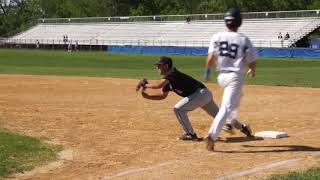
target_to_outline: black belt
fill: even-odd
[[[231,73],[236,71],[234,71],[222,70],[218,72],[223,73]]]

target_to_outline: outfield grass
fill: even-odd
[[[57,152],[63,148],[60,146],[45,143],[41,140],[13,133],[0,129],[0,179],[14,173],[17,173],[25,171],[30,170],[37,166],[42,165],[57,158]]]
[[[46,75],[77,76],[111,77],[136,79],[144,77],[151,79],[158,79],[159,75],[152,63],[161,55],[138,55],[116,54],[110,54],[103,52],[89,52],[69,53],[62,51],[26,50],[16,50],[0,49],[0,74],[23,74]],[[320,88],[320,82],[318,78],[320,74],[320,60],[314,59],[284,59],[260,58],[257,62],[257,77],[254,79],[246,79],[247,84],[271,85],[276,86],[284,86],[313,87]],[[191,75],[197,79],[202,80],[205,60],[206,56],[171,56],[174,60],[175,66],[184,72]],[[211,76],[212,82],[215,82],[216,76],[216,71]]]

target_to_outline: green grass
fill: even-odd
[[[57,152],[63,148],[60,146],[45,143],[41,140],[13,133],[0,129],[0,179],[9,176],[10,174],[17,173],[32,169],[37,166],[42,165],[57,158]]]
[[[319,180],[320,178],[320,167],[315,167],[310,169],[309,169],[305,171],[297,172],[291,172],[287,174],[277,175],[275,175],[269,178],[269,180]]]
[[[45,75],[74,76],[114,77],[119,78],[125,78],[136,79],[144,77],[151,79],[158,79],[159,75],[152,63],[161,55],[138,55],[116,54],[110,54],[103,52],[89,52],[69,53],[62,51],[21,50],[16,50],[0,49],[0,74],[22,74]],[[320,76],[320,60],[314,59],[286,59],[260,58],[257,62],[257,77],[254,79],[246,79],[246,84],[253,84],[279,86],[304,87],[320,87],[319,74]],[[184,72],[200,80],[203,78],[203,69],[206,57],[204,56],[171,56],[174,60],[175,66]],[[215,82],[216,76],[216,71],[211,76],[212,82]]]

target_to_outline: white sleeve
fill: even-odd
[[[218,39],[217,35],[213,35],[213,36],[210,41],[210,44],[208,50],[208,54],[211,53],[217,54],[217,53],[219,50],[218,44],[216,43],[218,43]]]
[[[247,62],[247,63],[251,63],[255,61],[256,59],[256,54],[255,49],[252,44],[252,43],[249,38],[246,37],[245,40],[245,58]]]

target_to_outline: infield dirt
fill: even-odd
[[[232,136],[221,132],[221,140],[216,145],[216,153],[206,151],[204,142],[189,142],[179,141],[175,139],[183,133],[175,116],[172,109],[175,104],[181,98],[172,93],[164,101],[152,101],[143,99],[140,94],[135,92],[135,87],[137,80],[102,78],[9,75],[0,75],[0,127],[24,134],[36,137],[44,137],[49,140],[63,145],[65,149],[71,149],[73,153],[72,159],[65,160],[57,167],[22,176],[11,177],[17,179],[149,179],[212,179],[250,170],[290,159],[298,159],[294,162],[268,169],[263,169],[247,176],[240,176],[235,179],[262,179],[271,174],[287,172],[291,170],[303,169],[320,164],[319,118],[320,114],[320,89],[245,85],[240,109],[238,115],[240,120],[250,124],[254,132],[270,130],[288,132],[289,138],[275,139],[251,140],[246,138],[239,132]],[[199,136],[205,136],[213,120],[200,109],[188,113],[194,128]],[[222,90],[215,84],[206,84],[213,92],[215,101],[220,104]]]

